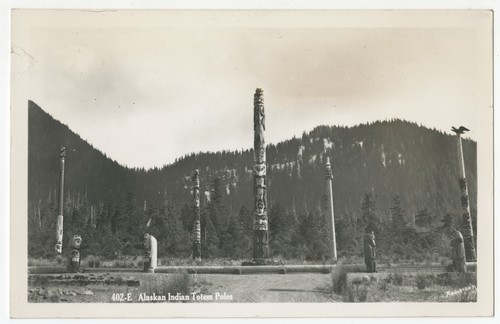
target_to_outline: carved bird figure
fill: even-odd
[[[460,126],[458,129],[452,126],[452,131],[458,134],[462,134],[467,131],[468,131],[470,130],[463,126]]]

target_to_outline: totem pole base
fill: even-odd
[[[466,261],[469,262],[477,262],[476,253],[475,248],[474,247],[470,248],[471,247],[467,248],[467,246],[465,250],[466,257]],[[465,241],[467,242],[467,238]]]
[[[196,261],[201,261],[201,246],[200,242],[195,242],[193,245],[193,259]]]
[[[151,263],[151,259],[148,259],[148,260],[144,262],[144,266],[143,271],[145,273],[155,273],[155,269],[152,267]]]

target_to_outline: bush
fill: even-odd
[[[28,258],[28,266],[44,267],[53,266],[57,266],[59,261],[62,263],[64,259],[62,256],[58,255],[59,256],[55,258],[57,259],[40,258],[34,259],[36,258]]]
[[[96,268],[100,267],[101,263],[101,258],[97,256],[89,255],[83,260],[82,261],[82,265],[83,267]]]
[[[457,288],[462,288],[467,286],[476,285],[477,283],[477,278],[476,273],[459,273],[447,272],[445,273],[441,273],[437,275],[436,280],[436,284],[444,286],[449,286]]]
[[[477,302],[477,291],[475,290],[466,290],[468,291],[463,291],[459,296],[459,301],[462,302]]]
[[[133,260],[127,259],[122,259],[118,260],[114,260],[113,263],[113,267],[120,268],[134,268],[135,266],[135,264]]]
[[[400,273],[391,273],[388,278],[389,283],[392,283],[398,286],[401,286],[403,283],[403,275]]]
[[[333,290],[336,294],[342,295],[346,291],[347,285],[347,271],[345,267],[339,262],[332,272],[332,276]]]
[[[146,290],[149,295],[155,294],[158,295],[168,296],[168,294],[176,296],[179,292],[182,295],[189,295],[192,291],[194,287],[194,277],[186,272],[182,272],[184,273],[173,274],[167,281],[161,282],[158,281],[158,277],[154,278],[154,282],[149,282],[146,285]]]
[[[416,282],[417,288],[421,290],[425,289],[428,285],[428,282],[426,277],[425,276],[425,275],[419,273],[416,277]]]
[[[38,275],[34,276],[31,276],[29,279],[29,284],[33,286],[41,286],[41,287],[45,286],[49,283],[49,279],[47,276],[43,276]]]
[[[366,288],[359,290],[357,296],[358,294],[358,301],[361,302],[366,302],[368,298],[368,289]]]
[[[344,300],[347,302],[355,302],[355,293],[353,285],[349,285],[349,287],[347,287],[346,292],[344,296]]]
[[[64,263],[65,259],[63,256],[58,254],[56,257],[56,261],[58,265],[62,265]]]
[[[388,287],[388,282],[385,280],[381,280],[378,286],[379,290],[383,291],[387,291]]]
[[[351,283],[345,288],[343,298],[345,302],[366,302],[368,299],[369,292],[369,288],[367,286],[363,285],[360,283],[354,284],[356,283]]]

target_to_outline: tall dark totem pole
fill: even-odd
[[[254,232],[253,243],[253,258],[255,263],[262,264],[269,258],[268,223],[267,208],[266,151],[264,138],[265,124],[265,116],[264,107],[263,90],[257,87],[254,97],[254,184],[254,199],[253,228]]]
[[[193,254],[193,259],[197,260],[201,260],[201,236],[200,213],[200,188],[199,169],[195,169],[193,177],[193,198],[194,206],[193,204],[194,216],[194,228],[193,233],[194,231]]]
[[[466,257],[466,261],[471,262],[476,261],[476,251],[474,241],[474,235],[472,225],[467,183],[463,153],[461,134],[469,130],[462,126],[457,129],[453,126],[452,129],[456,134],[457,142],[457,150],[459,170],[459,185],[461,194],[462,220],[463,233]]]

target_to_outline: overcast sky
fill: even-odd
[[[486,123],[491,123],[491,52],[490,13],[483,11],[402,12],[398,11],[373,12],[207,11],[101,11],[14,11],[12,38],[12,91],[13,109],[26,109],[29,98],[97,148],[122,164],[133,167],[162,166],[187,153],[205,151],[247,149],[253,146],[253,94],[257,87],[263,87],[266,113],[266,142],[276,143],[311,130],[318,125],[351,125],[389,118],[401,118],[446,131],[452,126],[464,125],[471,129],[470,138]]]

